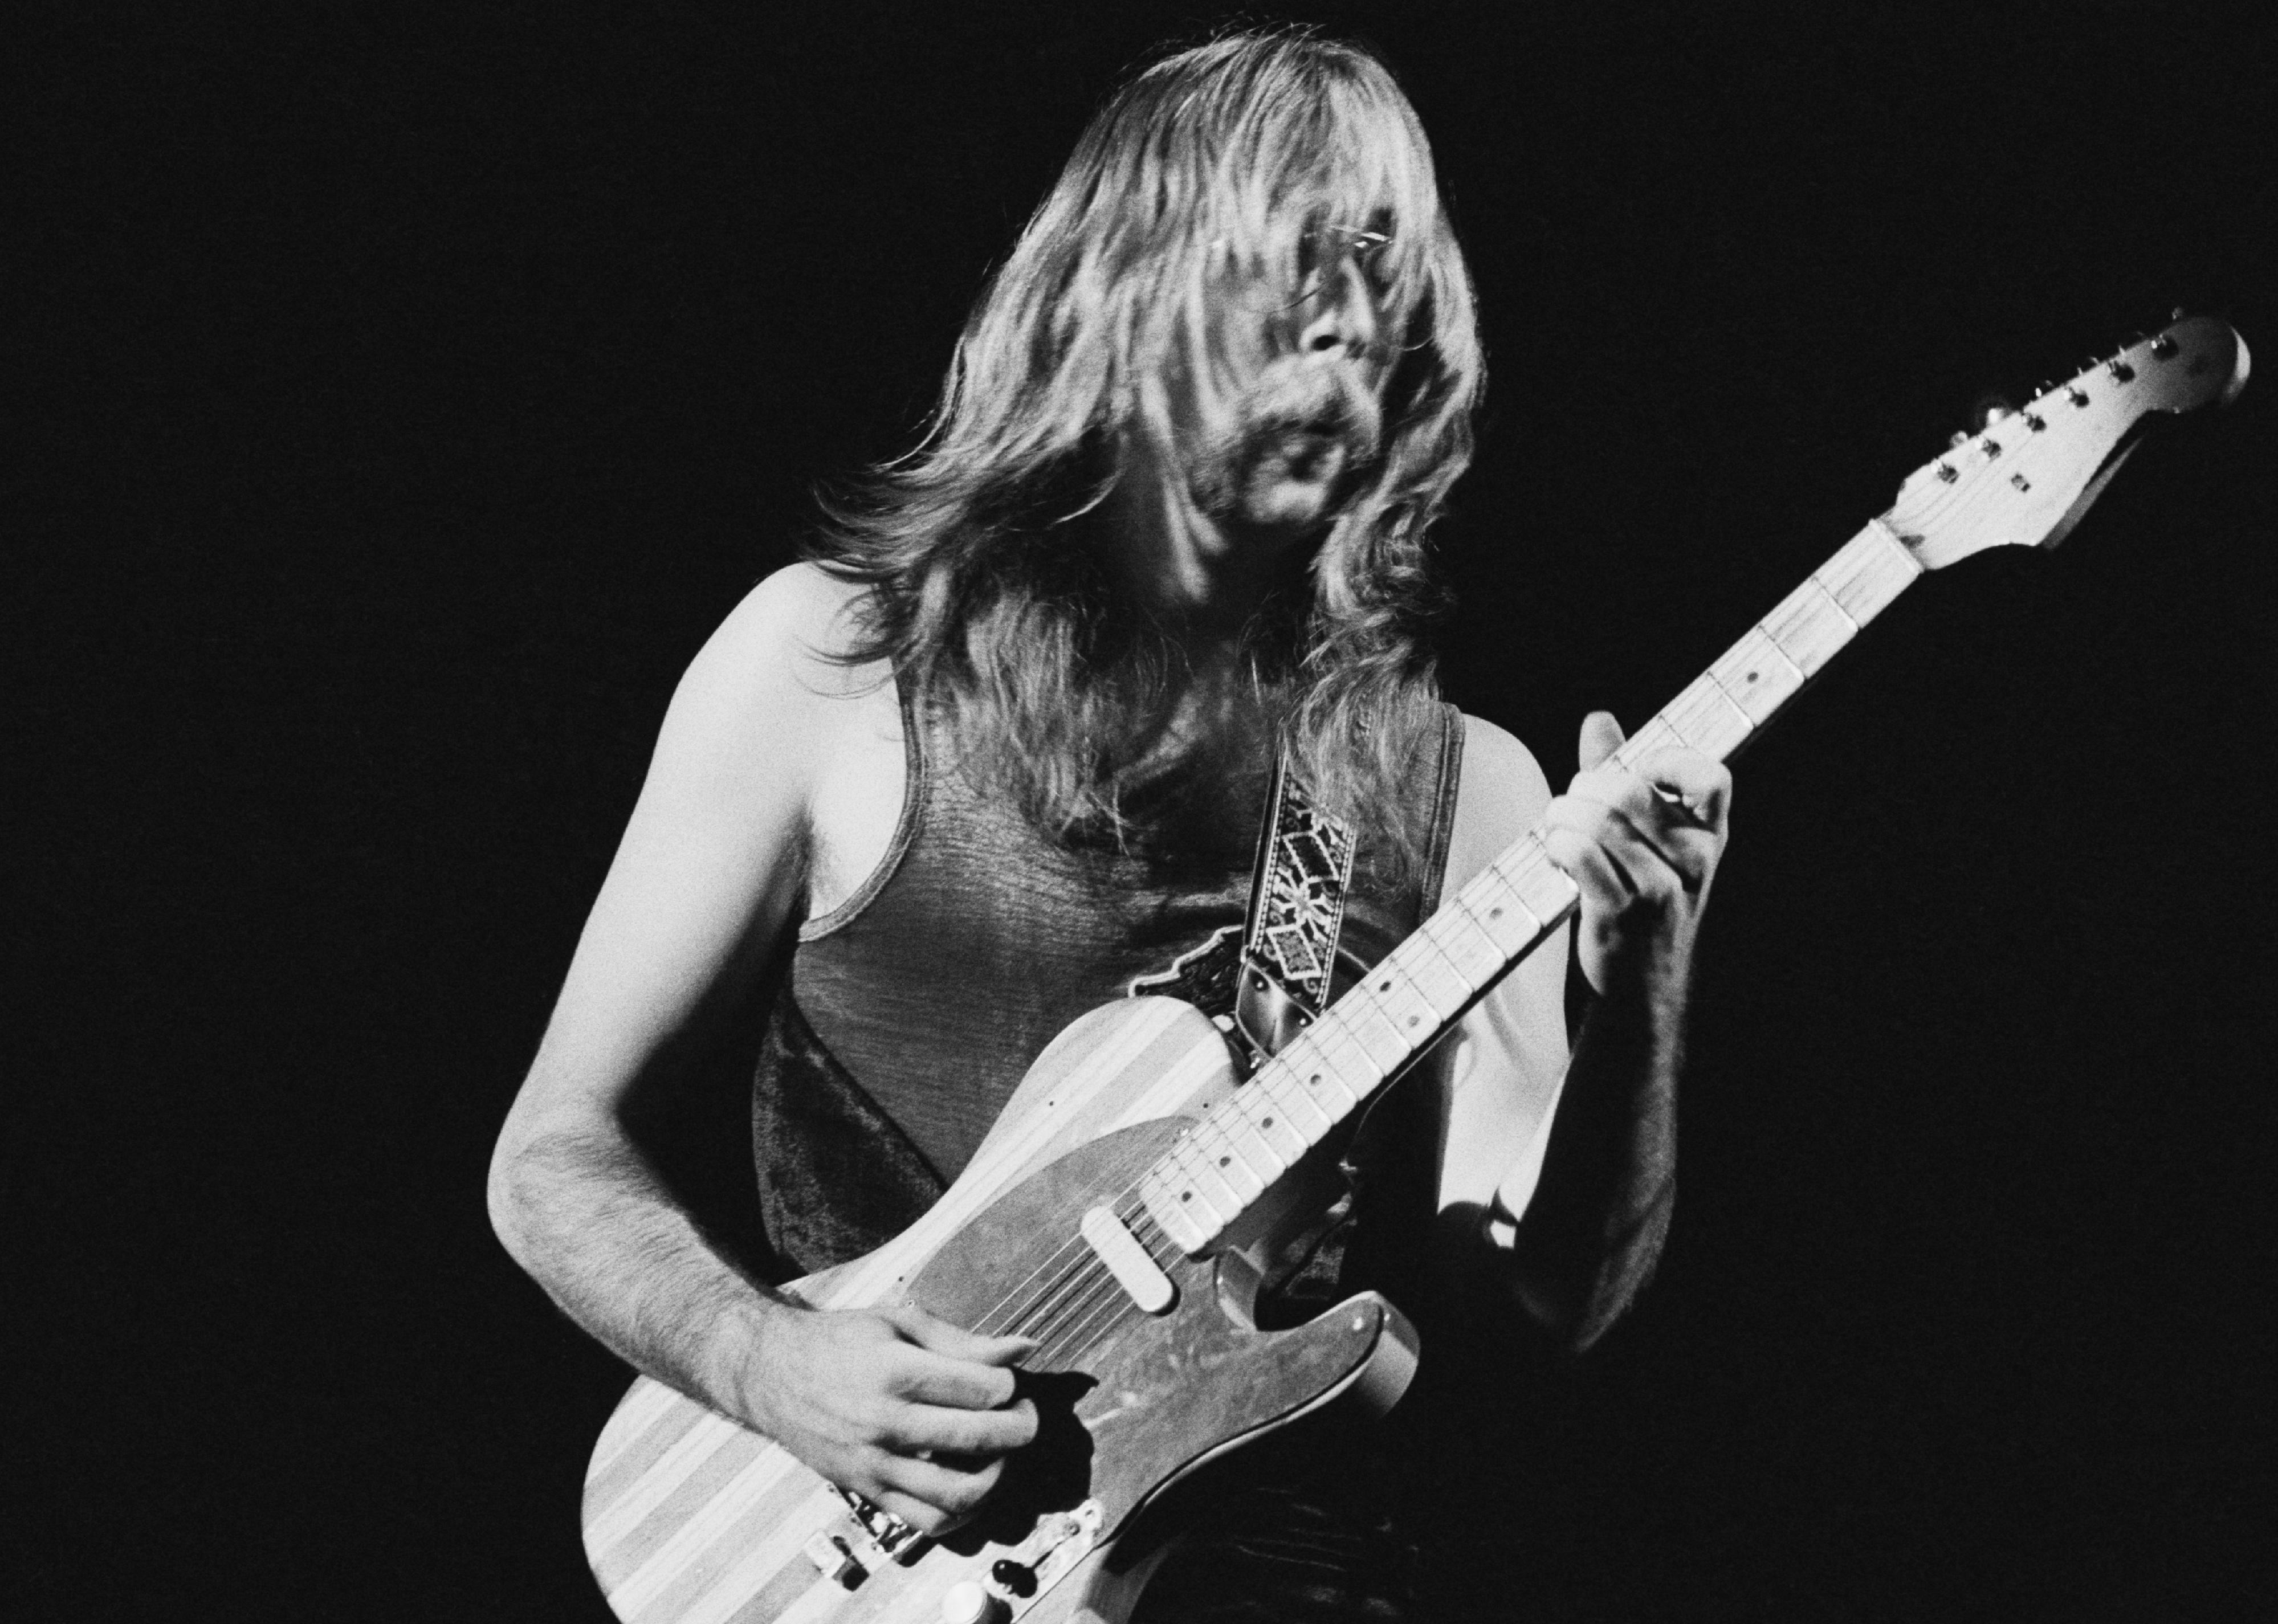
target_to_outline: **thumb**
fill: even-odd
[[[938,1317],[914,1303],[904,1303],[890,1311],[889,1317],[906,1338],[930,1352],[984,1365],[1009,1366],[1041,1345],[1036,1338],[1020,1336],[986,1337],[972,1333]]]
[[[1581,725],[1578,751],[1578,770],[1587,772],[1596,767],[1622,745],[1625,736],[1620,725],[1609,711],[1594,711],[1586,715]]]

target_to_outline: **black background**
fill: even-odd
[[[749,583],[791,556],[817,482],[903,447],[922,418],[966,306],[1122,69],[1225,14],[1187,6],[496,11],[309,4],[156,9],[26,7],[11,27],[23,188],[9,248],[14,782],[33,790],[6,862],[15,885],[13,1423],[11,1602],[32,1616],[604,1620],[576,1543],[581,1464],[625,1372],[559,1318],[489,1237],[482,1173],[681,667]],[[1506,1470],[1473,1486],[1487,1539],[1464,1559],[1514,1616],[1584,1619],[2244,1618],[2267,1611],[2272,1391],[2267,810],[2276,385],[2157,438],[2059,553],[1984,557],[1918,587],[1740,767],[1736,837],[1706,936],[1677,1230],[1643,1307],[1586,1363],[1476,1393]],[[2269,24],[2119,0],[2097,5],[1315,7],[1387,52],[1423,113],[1479,285],[1494,382],[1443,551],[1464,605],[1443,643],[1452,697],[1518,732],[1563,781],[1584,709],[1640,720],[1888,499],[1987,389],[2023,390],[2190,305],[2274,346]]]

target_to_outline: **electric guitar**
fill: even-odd
[[[1296,1329],[1262,1333],[1249,1322],[1257,1279],[1242,1249],[1273,1224],[1310,1152],[1424,1054],[1481,995],[1570,917],[1577,888],[1546,857],[1537,831],[1521,838],[1281,1051],[1241,1080],[1219,1030],[1189,1004],[1150,997],[1105,1006],[1070,1025],[1035,1063],[968,1167],[923,1219],[877,1252],[785,1288],[811,1307],[838,1309],[911,1301],[970,1330],[1038,1338],[1023,1368],[1044,1422],[976,1521],[936,1541],[825,1481],[768,1440],[647,1378],[637,1382],[600,1437],[585,1487],[585,1545],[610,1605],[626,1624],[936,1624],[1120,1619],[1162,1552],[1118,1547],[1136,1513],[1169,1483],[1248,1440],[1330,1407],[1388,1409],[1415,1371],[1418,1340],[1395,1307],[1365,1292]],[[1680,743],[1719,759],[1733,755],[1921,575],[1997,545],[2054,545],[2101,492],[2151,416],[2233,399],[2248,377],[2247,348],[2223,322],[2195,317],[2144,338],[1951,448],[1908,477],[1897,498],[1616,752],[1624,766]]]

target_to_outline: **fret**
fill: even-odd
[[[1311,1033],[1319,1062],[1315,1071],[1326,1066],[1356,1104],[1368,1097],[1383,1080],[1386,1073],[1375,1063],[1367,1048],[1334,1010],[1317,1023]],[[1307,1071],[1309,1082],[1314,1071]]]
[[[1305,1141],[1306,1149],[1321,1141],[1338,1119],[1309,1093],[1302,1079],[1292,1069],[1285,1056],[1271,1062],[1254,1077],[1250,1086],[1264,1093],[1279,1109],[1278,1119]]]
[[[1163,1172],[1159,1163],[1140,1180],[1141,1199],[1159,1228],[1183,1250],[1192,1254],[1204,1247],[1223,1222],[1212,1215],[1206,1217],[1193,1211],[1191,1191],[1181,1193]]]
[[[1345,1082],[1344,1078],[1318,1041],[1327,1024],[1322,1023],[1290,1044],[1282,1053],[1306,1097],[1316,1103],[1333,1125],[1357,1103],[1358,1095]]]
[[[1263,1186],[1270,1186],[1287,1170],[1291,1159],[1281,1155],[1250,1117],[1249,1095],[1244,1092],[1236,1094],[1218,1113],[1220,1127],[1240,1157],[1259,1178]]]
[[[1179,1162],[1175,1147],[1158,1160],[1149,1175],[1158,1178],[1162,1193],[1161,1208],[1181,1215],[1187,1222],[1212,1233],[1229,1221],[1234,1213],[1219,1211],[1202,1191],[1197,1182]]]
[[[1442,1017],[1403,967],[1396,951],[1380,961],[1366,980],[1372,1001],[1407,1041],[1413,1041],[1418,1029],[1428,1024],[1435,1025]]]
[[[1708,677],[1760,728],[1804,685],[1807,679],[1800,667],[1780,651],[1776,642],[1759,626],[1751,629],[1709,669]]]
[[[1481,984],[1469,981],[1440,949],[1427,931],[1418,931],[1402,944],[1386,962],[1398,965],[1440,1021],[1450,1020],[1465,1007]]]
[[[1303,1089],[1278,1065],[1262,1069],[1236,1097],[1254,1117],[1254,1131],[1285,1166],[1295,1164],[1334,1125],[1328,1117],[1303,1098]],[[1308,1132],[1305,1125],[1318,1119],[1319,1132]]]
[[[1920,562],[1888,527],[1876,519],[1816,572],[1815,576],[1855,624],[1863,627],[1923,572]]]
[[[1188,1129],[1182,1129],[1156,1164],[1160,1167],[1182,1203],[1195,1203],[1196,1219],[1214,1225],[1222,1224],[1234,1215],[1232,1208],[1222,1212],[1212,1201],[1201,1178],[1201,1163]]]
[[[1720,761],[1736,752],[1754,731],[1754,723],[1710,676],[1704,675],[1687,685],[1661,713],[1686,745]]]
[[[1336,1017],[1364,1048],[1372,1065],[1381,1076],[1390,1076],[1408,1056],[1410,1047],[1400,1026],[1368,995],[1357,989],[1340,1002]]]
[[[1659,750],[1684,746],[1685,741],[1663,715],[1656,714],[1647,721],[1615,754],[1613,760],[1624,768],[1632,770]]]
[[[1525,907],[1539,920],[1538,932],[1547,933],[1578,903],[1579,892],[1572,881],[1551,861],[1540,842],[1540,835],[1530,833],[1491,865],[1504,876]]]
[[[1457,900],[1493,941],[1506,962],[1517,958],[1544,928],[1496,866],[1492,864],[1460,893]]]
[[[1245,1209],[1248,1200],[1212,1167],[1212,1158],[1190,1132],[1174,1142],[1173,1155],[1188,1186],[1216,1216],[1220,1228]]]
[[[1228,1112],[1224,1103],[1204,1111],[1189,1140],[1203,1158],[1211,1174],[1227,1185],[1244,1208],[1260,1194],[1271,1181],[1245,1155],[1227,1119]]]
[[[1438,911],[1419,934],[1444,956],[1457,974],[1475,991],[1490,986],[1509,962],[1494,942],[1458,900]]]
[[[1579,899],[1576,885],[1548,857],[1537,828],[1480,871],[1438,912],[1227,1101],[1179,1137],[1140,1182],[1142,1200],[1165,1234],[1190,1253],[1204,1249],[1263,1193],[1441,1033],[1467,1006],[1571,914]],[[1662,750],[1683,744],[1716,759],[1728,757],[1777,713],[1923,571],[1921,564],[1894,531],[1879,520],[1867,525],[1622,745],[1612,759],[1632,769]]]
[[[1759,623],[1776,645],[1809,680],[1856,635],[1860,626],[1815,577],[1808,577]]]

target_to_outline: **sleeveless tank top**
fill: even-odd
[[[804,923],[769,1014],[753,1089],[753,1145],[767,1239],[788,1278],[872,1251],[913,1222],[962,1170],[1036,1055],[1074,1018],[1171,970],[1173,962],[1244,919],[1265,774],[1259,769],[1245,817],[1183,854],[1146,854],[1052,842],[957,763],[947,730],[904,686],[900,695],[906,751],[905,804],[885,858],[838,908]],[[1439,899],[1461,759],[1461,713],[1446,705],[1413,748],[1402,809],[1420,860],[1403,867],[1362,838],[1339,946],[1339,992],[1414,929]],[[1437,1154],[1435,1127],[1422,1133],[1426,1161]]]

